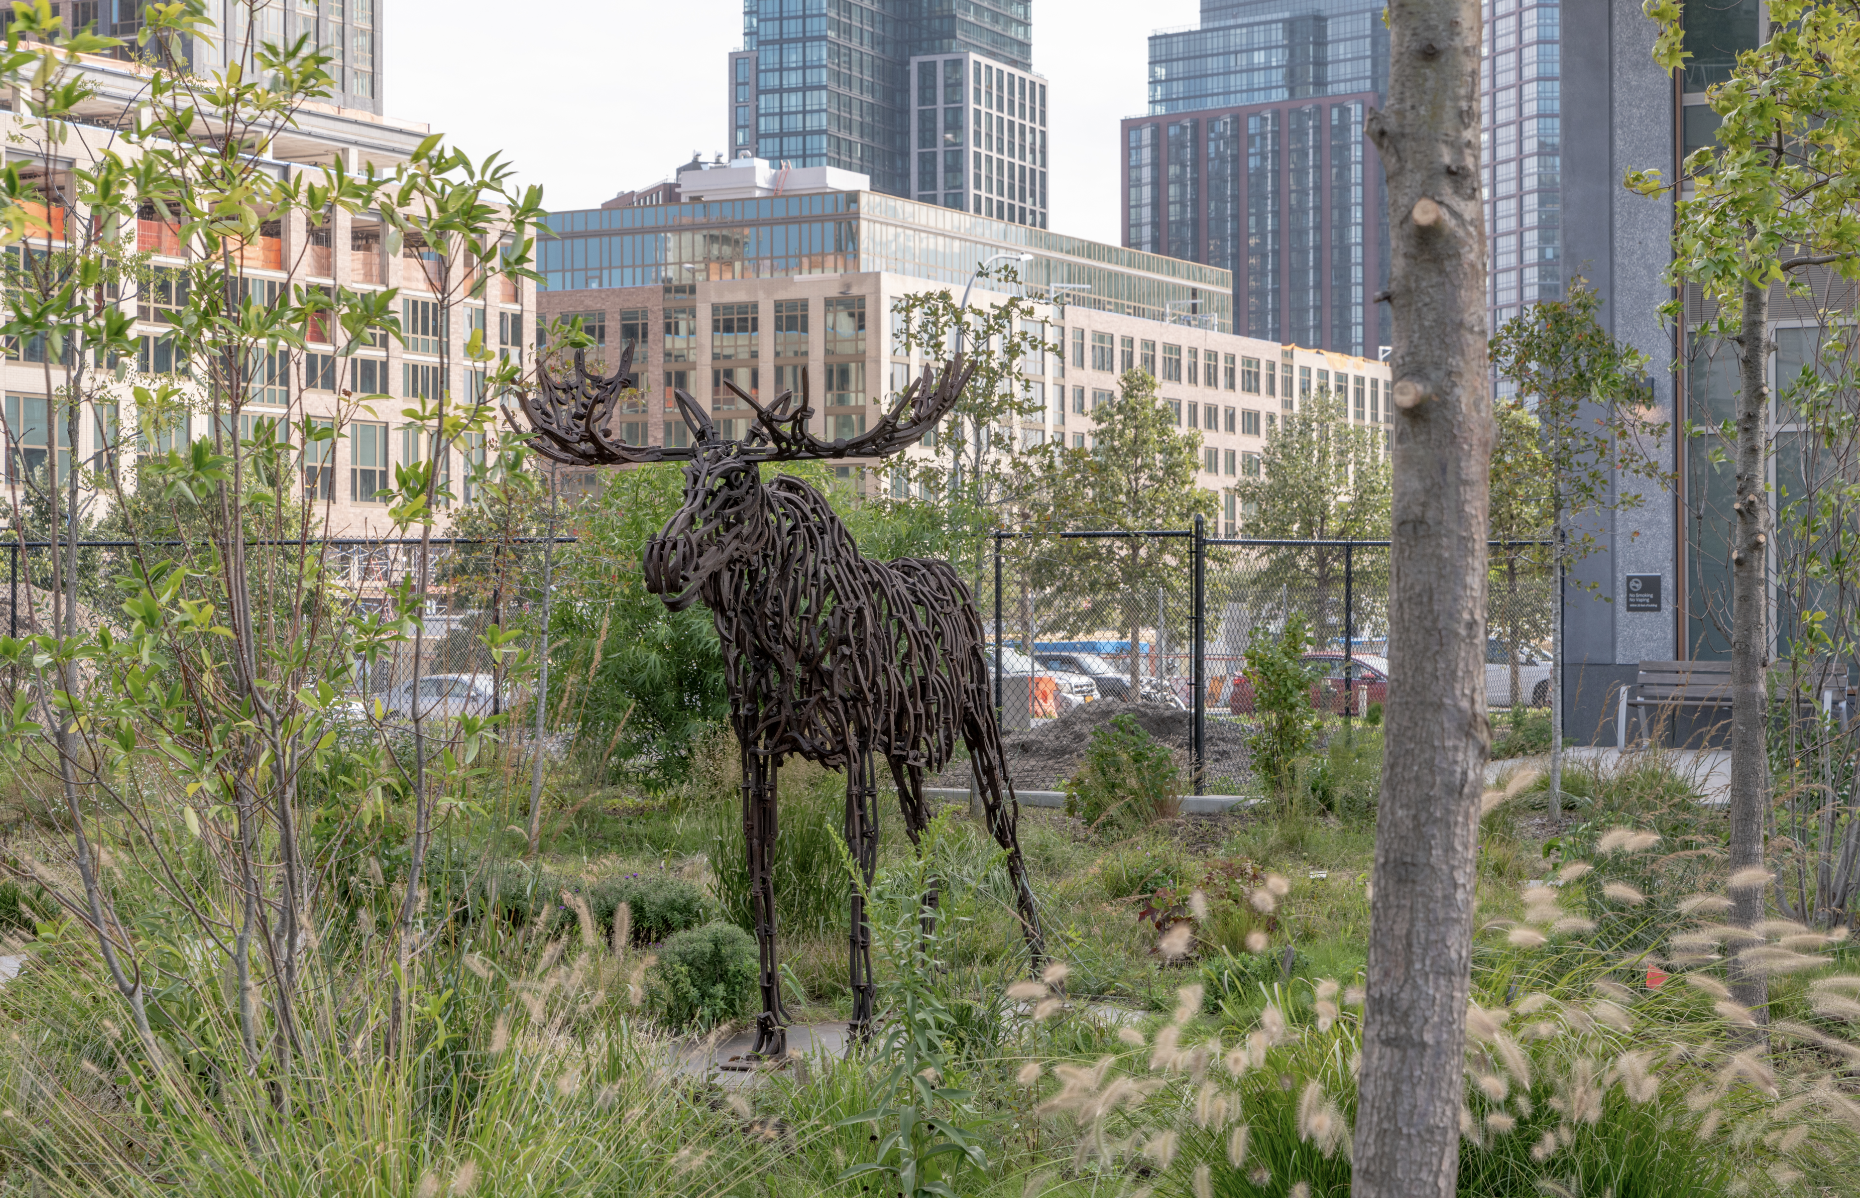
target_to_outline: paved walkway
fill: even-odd
[[[1684,749],[1624,750],[1611,747],[1572,747],[1564,751],[1565,768],[1616,770],[1654,755],[1695,785],[1707,803],[1718,804],[1728,801],[1731,755],[1726,749],[1688,750]],[[1486,777],[1490,785],[1522,768],[1548,769],[1549,760],[1547,755],[1498,761],[1488,763]]]

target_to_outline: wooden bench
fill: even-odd
[[[1683,661],[1640,661],[1636,682],[1620,691],[1617,712],[1617,746],[1626,748],[1629,711],[1634,710],[1639,721],[1638,732],[1646,732],[1646,708],[1669,708],[1679,710],[1731,709],[1732,703],[1731,661],[1691,660]],[[1793,692],[1797,710],[1818,707],[1826,717],[1837,702],[1842,708],[1845,722],[1848,690],[1847,671],[1844,662],[1818,661],[1804,664],[1785,662],[1771,664],[1771,693]]]

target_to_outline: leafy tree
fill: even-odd
[[[1252,689],[1258,729],[1246,739],[1254,769],[1283,811],[1288,807],[1294,784],[1296,763],[1310,748],[1322,723],[1311,701],[1311,689],[1317,681],[1316,672],[1302,659],[1310,642],[1303,613],[1293,612],[1288,617],[1280,636],[1256,625],[1245,653],[1245,676]]]
[[[1260,476],[1242,478],[1231,490],[1243,508],[1242,534],[1250,538],[1324,541],[1385,539],[1388,535],[1392,480],[1382,428],[1351,423],[1345,399],[1323,389],[1301,402],[1297,411],[1284,414],[1265,440]],[[1312,591],[1315,640],[1322,646],[1341,641],[1344,632],[1342,606],[1346,551],[1338,545],[1272,547],[1264,551],[1266,582]],[[1381,555],[1352,554],[1349,562],[1355,576],[1356,633],[1360,637],[1366,624],[1380,621],[1388,574]]]
[[[1535,455],[1517,443],[1501,444],[1493,468],[1495,539],[1505,539],[1531,525],[1541,489],[1519,473],[1541,468],[1548,501],[1553,575],[1566,581],[1575,564],[1600,548],[1592,521],[1602,514],[1636,509],[1645,503],[1647,486],[1665,485],[1671,474],[1659,458],[1667,428],[1645,404],[1644,355],[1610,337],[1597,318],[1602,298],[1579,277],[1574,277],[1563,300],[1534,303],[1502,327],[1491,341],[1491,356],[1499,377],[1509,383],[1541,428],[1542,447]],[[1563,723],[1561,619],[1552,621],[1552,731],[1550,800],[1552,813],[1560,811]],[[1508,426],[1522,433],[1516,417],[1501,418],[1501,439]]]
[[[1753,871],[1765,865],[1768,699],[1765,673],[1770,647],[1768,566],[1773,532],[1766,464],[1773,448],[1767,366],[1772,348],[1768,310],[1774,284],[1787,285],[1799,302],[1822,312],[1846,301],[1841,287],[1809,286],[1808,271],[1822,267],[1846,279],[1860,278],[1854,211],[1860,199],[1860,101],[1853,64],[1860,55],[1860,17],[1851,6],[1779,0],[1768,5],[1769,29],[1763,44],[1741,54],[1727,79],[1709,89],[1706,102],[1721,119],[1715,144],[1690,154],[1670,182],[1656,170],[1628,172],[1627,186],[1648,196],[1674,191],[1675,224],[1669,278],[1680,287],[1695,287],[1715,308],[1694,335],[1733,346],[1740,370],[1733,413],[1717,428],[1724,454],[1735,466],[1735,496],[1727,522],[1731,579],[1732,743],[1729,867]],[[1670,71],[1681,67],[1685,58],[1683,12],[1677,0],[1653,0],[1647,12],[1660,26],[1653,57]],[[1761,973],[1733,961],[1730,978],[1735,999],[1764,1021],[1767,983]],[[1751,886],[1733,892],[1732,922],[1748,927],[1764,918],[1765,889]],[[1673,320],[1685,320],[1685,308],[1677,299],[1666,308]]]
[[[940,429],[894,469],[918,495],[942,510],[952,548],[967,547],[972,588],[980,592],[986,533],[1012,525],[1013,516],[1024,511],[1032,475],[1018,426],[1020,419],[1042,414],[1024,378],[1024,367],[1046,354],[1064,349],[1046,342],[1037,306],[1024,296],[990,296],[988,302],[964,306],[948,289],[908,293],[893,302],[892,350],[936,365],[951,355],[958,345],[975,371],[957,406]],[[1010,266],[979,271],[977,278],[1008,290],[1019,286],[1019,273]]]
[[[1537,543],[1551,535],[1552,480],[1541,424],[1522,400],[1500,399],[1495,403],[1496,433],[1491,470],[1491,509],[1489,522],[1492,550],[1488,632],[1505,647],[1509,669],[1508,697],[1513,720],[1522,720],[1525,697],[1521,685],[1522,648],[1553,635],[1555,592],[1548,586],[1549,556]]]
[[[1200,462],[1200,433],[1178,431],[1173,413],[1157,399],[1155,379],[1135,369],[1121,376],[1119,396],[1094,411],[1095,430],[1090,448],[1046,447],[1033,514],[1037,526],[1054,530],[1139,531],[1189,528],[1197,517],[1212,518],[1217,511],[1216,497],[1196,483]],[[1128,634],[1130,690],[1133,701],[1140,692],[1141,655],[1138,651],[1142,627],[1153,618],[1149,596],[1158,578],[1182,569],[1187,556],[1184,539],[1129,536],[1063,542],[1040,555],[1030,578],[1035,589],[1074,597],[1067,613],[1076,629],[1116,628]]]

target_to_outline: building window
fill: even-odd
[[[301,459],[301,466],[305,499],[333,501],[333,468],[335,437],[334,421],[326,419],[309,418],[304,421],[305,441]]]
[[[1156,342],[1145,340],[1140,343],[1139,368],[1153,378],[1160,378],[1164,376],[1158,374],[1156,348]],[[1167,347],[1175,351],[1174,360],[1175,377],[1171,381],[1180,382],[1180,347]]]
[[[54,428],[57,442],[57,482],[68,480],[71,465],[69,425],[64,413],[55,412],[53,404],[45,397],[12,395],[5,396],[6,431],[8,435],[7,480],[12,484],[46,471]]]
[[[1242,454],[1242,476],[1256,478],[1260,476],[1262,464],[1262,456],[1254,452],[1247,452]]]
[[[385,423],[355,422],[350,424],[351,482],[351,498],[353,502],[385,502],[384,498],[378,498],[390,485],[388,462],[388,427]]]
[[[1225,475],[1233,477],[1236,473],[1236,450],[1226,448],[1223,452],[1223,466]]]
[[[469,504],[476,500],[487,463],[487,435],[483,433],[464,433],[461,449],[464,469],[464,503]]]
[[[1380,410],[1380,380],[1372,377],[1369,381],[1369,419],[1371,423],[1381,423]]]
[[[1229,391],[1236,391],[1236,355],[1226,354],[1224,360],[1225,389]]]
[[[1365,378],[1357,375],[1354,379],[1353,393],[1354,397],[1353,403],[1355,420],[1361,422],[1365,420],[1366,413],[1365,402]]]
[[[1085,341],[1086,331],[1081,328],[1075,328],[1071,331],[1072,343],[1072,365],[1082,368],[1086,365],[1085,354]]]
[[[1189,402],[1187,406],[1189,427],[1199,428],[1200,412],[1200,406],[1198,402]]]
[[[697,336],[697,309],[693,307],[678,307],[664,309],[664,362],[693,362],[696,356]]]
[[[712,304],[712,334],[711,355],[714,360],[753,360],[759,358],[759,305],[752,303]]]
[[[1260,412],[1244,409],[1241,413],[1241,435],[1259,436],[1261,431]]]
[[[805,359],[808,355],[809,327],[808,300],[775,301],[773,312],[775,341],[774,356],[778,359]],[[782,388],[778,379],[777,390]]]
[[[828,435],[833,440],[850,440],[865,433],[866,416],[862,413],[856,414],[838,414],[827,417]]]
[[[1135,339],[1128,336],[1120,337],[1121,367],[1122,372],[1128,372],[1136,368],[1135,347]]]
[[[1108,390],[1094,389],[1092,393],[1092,407],[1094,411],[1114,401],[1115,393]]]
[[[1220,451],[1212,447],[1206,447],[1204,451],[1204,470],[1210,474],[1217,474],[1219,465],[1218,455]]]
[[[389,390],[389,377],[388,364],[384,359],[362,358],[350,359],[350,390],[359,395],[385,395]]]
[[[1256,358],[1242,357],[1240,361],[1240,371],[1239,390],[1252,394],[1259,394],[1261,389],[1260,361]]]
[[[729,383],[745,391],[754,399],[759,399],[759,367],[729,367],[713,369],[712,410],[734,409],[741,406],[734,392],[729,389]]]
[[[565,330],[577,330],[592,340],[597,347],[605,347],[607,340],[607,315],[604,311],[560,312],[554,319]],[[439,349],[435,348],[418,352],[437,353]]]
[[[1076,386],[1073,390],[1073,412],[1077,414],[1084,414],[1086,410],[1086,388]]]
[[[863,406],[866,401],[866,363],[860,362],[828,363],[825,367],[827,386],[827,405],[835,407],[852,406]]]
[[[1298,367],[1299,385],[1298,395],[1300,399],[1308,400],[1312,393],[1312,367]]]
[[[1183,382],[1182,347],[1173,345],[1163,345],[1162,380],[1168,382]],[[1145,342],[1145,346],[1151,346],[1153,343]]]
[[[1100,333],[1092,333],[1092,369],[1104,372],[1115,372],[1114,344],[1111,334]]]
[[[430,456],[438,461],[438,475],[437,502],[441,507],[449,505],[450,493],[450,452],[437,452],[438,436],[417,423],[401,426],[400,462],[406,466],[414,466]]]
[[[1236,422],[1237,412],[1235,408],[1231,407],[1224,408],[1224,424],[1225,432],[1231,434],[1237,432]]]
[[[846,356],[864,357],[866,350],[866,301],[864,296],[828,297],[825,308],[826,336],[825,354],[829,357]]]
[[[634,364],[636,369],[645,365],[649,349],[649,309],[622,309],[620,313],[620,344],[623,350],[630,345],[634,350]]]
[[[436,364],[403,362],[403,399],[434,399],[440,396],[442,389],[441,368]]]
[[[1199,349],[1190,346],[1186,351],[1186,381],[1189,386],[1200,386],[1200,360]],[[1213,373],[1211,368],[1210,373],[1211,378]]]
[[[144,374],[168,375],[172,374],[187,376],[190,372],[185,356],[177,350],[169,335],[144,335],[138,338],[137,370]],[[44,360],[31,355],[31,343],[24,361]],[[36,336],[33,341],[42,344],[42,340]]]
[[[403,299],[402,326],[402,345],[407,352],[436,355],[441,352],[441,341],[446,335],[446,313],[438,301]]]

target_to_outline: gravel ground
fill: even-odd
[[[1185,764],[1192,733],[1192,713],[1157,704],[1099,701],[1079,706],[1059,718],[1026,732],[1010,733],[1004,739],[1004,748],[1015,787],[1024,790],[1057,790],[1081,766],[1093,731],[1120,714],[1130,714],[1150,736],[1183,752]],[[1205,728],[1209,792],[1223,791],[1246,776],[1247,758],[1240,726],[1209,714]],[[955,763],[926,785],[945,787],[967,787],[971,776],[967,761]]]

